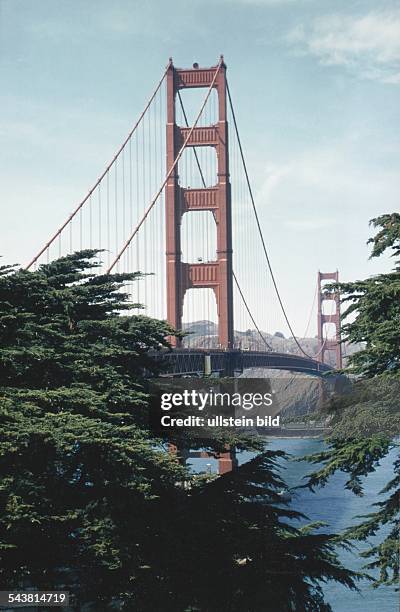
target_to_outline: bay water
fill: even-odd
[[[314,494],[307,489],[296,489],[290,502],[293,508],[309,517],[307,522],[324,521],[328,525],[321,530],[325,532],[341,532],[348,526],[362,522],[357,516],[364,515],[374,510],[372,505],[383,497],[378,493],[387,483],[393,475],[393,459],[396,451],[392,452],[382,460],[376,470],[363,480],[364,495],[359,498],[345,488],[346,475],[342,473],[335,474],[325,487],[317,489]],[[370,582],[365,580],[358,584],[360,591],[354,592],[339,584],[331,582],[324,587],[325,596],[335,612],[398,612],[400,608],[400,588],[385,586],[373,588]],[[322,450],[324,443],[322,439],[308,438],[270,438],[266,447],[272,450],[285,450],[292,458],[288,461],[282,461],[281,475],[289,487],[296,487],[304,482],[304,476],[316,468],[313,465],[296,459]],[[356,548],[351,552],[340,550],[340,558],[345,566],[359,572],[366,561],[358,556],[358,552],[366,549],[368,544],[358,543]],[[216,461],[211,459],[193,460],[193,468],[197,471],[216,470]],[[244,452],[238,455],[239,463],[247,462],[255,455]],[[384,532],[375,537],[371,542],[377,543]]]

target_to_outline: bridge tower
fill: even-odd
[[[168,180],[166,187],[166,255],[167,277],[167,319],[175,329],[182,329],[183,304],[186,291],[191,288],[211,288],[215,295],[217,304],[219,343],[223,348],[232,348],[234,340],[233,313],[232,238],[231,205],[231,191],[229,179],[228,134],[226,100],[226,66],[222,61],[214,84],[218,97],[218,122],[214,125],[195,128],[187,145],[191,147],[212,147],[216,150],[218,180],[216,185],[200,189],[185,189],[179,185],[179,162]],[[167,75],[167,171],[171,168],[182,145],[188,135],[190,128],[178,126],[176,122],[176,95],[179,90],[189,88],[209,88],[218,67],[200,68],[195,63],[192,69],[176,69],[171,62]],[[217,260],[205,263],[186,263],[182,261],[181,244],[181,229],[182,217],[192,211],[211,211],[215,219],[217,236]],[[176,345],[180,342],[171,337],[172,343]]]
[[[330,273],[325,273],[318,271],[318,286],[317,290],[318,294],[318,345],[319,349],[318,360],[323,363],[326,363],[325,358],[326,351],[335,351],[335,366],[338,370],[342,368],[342,350],[340,342],[341,335],[340,318],[340,295],[338,291],[332,293],[324,292],[322,285],[322,280],[331,280],[337,283],[339,280],[339,275],[338,271]],[[324,338],[324,327],[326,323],[331,323],[335,325],[335,339],[328,339]],[[327,314],[323,312],[322,303],[327,301],[332,301],[332,314]]]

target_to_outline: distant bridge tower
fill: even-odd
[[[216,149],[218,179],[217,184],[209,188],[197,189],[184,189],[179,184],[178,166],[171,175],[166,186],[166,254],[167,276],[167,319],[177,329],[182,329],[183,304],[186,291],[191,288],[211,288],[214,292],[217,304],[219,343],[223,348],[232,348],[234,342],[233,319],[232,235],[231,208],[231,191],[229,179],[228,134],[226,103],[226,65],[222,62],[214,85],[218,95],[218,122],[214,125],[195,128],[187,145],[193,147],[208,146]],[[167,171],[171,168],[183,143],[191,128],[176,126],[176,96],[179,89],[194,88],[206,88],[211,85],[217,66],[209,68],[198,68],[196,63],[192,69],[177,69],[171,63],[167,75]],[[217,235],[217,260],[205,263],[186,263],[181,261],[181,222],[184,214],[190,214],[190,211],[211,211],[215,219]],[[172,337],[171,342],[176,345],[178,341]]]
[[[339,275],[338,271],[330,273],[325,273],[318,271],[318,341],[319,351],[318,360],[326,364],[325,355],[327,351],[335,351],[335,366],[338,370],[342,368],[342,350],[340,342],[341,335],[340,312],[340,296],[339,292],[330,293],[324,291],[321,283],[324,280],[331,280],[337,283],[339,280]],[[324,333],[324,326],[331,323],[335,326],[335,337],[327,340],[327,334]],[[323,312],[322,304],[327,301],[334,302],[332,305],[332,310],[330,314]]]

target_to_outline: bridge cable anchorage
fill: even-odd
[[[161,78],[138,119],[109,164],[85,197],[83,199],[51,238],[29,263],[25,268],[25,270],[29,270],[36,262],[40,257],[53,243],[61,234],[65,228],[75,217],[82,209],[85,204],[89,200],[96,189],[102,182],[121,154],[141,123],[144,117],[162,85],[172,62],[172,60],[170,60]]]
[[[298,348],[307,358],[314,359],[314,357],[308,354],[302,347],[295,335],[287,314],[278,288],[275,277],[267,250],[265,242],[257,211],[249,177],[239,133],[228,82],[227,85],[227,90],[230,107],[234,123],[235,131],[238,142],[243,167],[254,213],[265,256],[277,298],[286,322],[294,340]]]
[[[262,340],[269,350],[273,351],[272,347],[267,341],[258,326],[249,307],[239,283],[236,275],[234,271],[232,271],[233,278],[237,287],[242,300],[247,311],[256,329]],[[197,164],[203,186],[205,188],[207,188],[200,162],[198,156],[196,147],[193,147],[195,159]],[[182,111],[185,122],[187,127],[189,126],[188,121],[187,115],[183,103],[182,98],[178,90],[178,97]]]
[[[136,226],[131,234],[107,270],[106,274],[110,273],[128,247],[153,208],[179,161],[193,133],[202,114],[216,81],[218,74],[224,60],[221,58],[218,64],[214,75],[204,100],[192,127],[191,128],[174,161],[167,173],[165,178],[161,186],[153,198],[151,202],[145,211],[144,215]]]

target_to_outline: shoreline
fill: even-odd
[[[313,429],[315,428],[292,428],[281,428],[276,433],[268,432],[265,437],[268,438],[276,438],[293,439],[297,438],[300,439],[304,438],[315,439],[322,438],[329,433],[329,429],[323,428]]]

